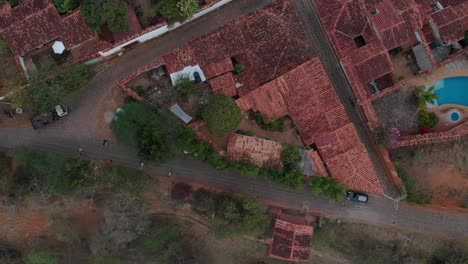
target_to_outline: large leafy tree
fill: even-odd
[[[284,166],[287,170],[289,170],[296,169],[301,161],[301,156],[298,149],[290,145],[284,145],[281,154],[281,159]]]
[[[234,131],[239,124],[241,120],[241,111],[232,98],[229,97],[222,94],[215,94],[210,98],[209,102],[203,112],[202,116],[206,123],[209,130],[219,135],[221,135],[225,133]]]
[[[194,15],[199,9],[199,1],[197,0],[180,0],[177,2],[177,6],[180,12],[181,16],[185,17],[183,18],[188,18]]]
[[[416,94],[419,99],[418,105],[418,109],[419,111],[423,111],[426,110],[426,103],[434,104],[439,97],[435,92],[435,86],[432,86],[428,88],[422,87],[418,90],[417,94]]]
[[[157,115],[147,106],[143,104],[137,102],[133,102],[127,104],[123,106],[122,111],[116,114],[116,117],[111,127],[118,140],[124,143],[132,145],[138,146],[139,136],[145,126],[152,124],[153,121],[157,119]]]
[[[311,179],[312,191],[313,192],[317,194],[320,194],[335,200],[341,200],[345,197],[346,191],[346,186],[330,178],[322,176],[316,176]]]
[[[166,132],[159,120],[153,120],[151,123],[143,127],[141,132],[139,136],[139,140],[138,144],[141,156],[147,160],[158,162],[165,160],[168,156],[170,152],[170,149],[166,141]]]
[[[127,14],[127,5],[126,1],[118,0],[84,0],[81,5],[80,9],[86,21],[95,31],[100,32],[103,25],[107,26],[109,30],[113,32],[124,31],[128,29],[129,24]]]

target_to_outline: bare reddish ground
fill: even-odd
[[[114,137],[110,128],[110,123],[106,120],[105,116],[107,112],[107,114],[114,113],[118,108],[122,106],[125,96],[125,94],[118,87],[114,87],[106,96],[107,100],[100,102],[103,103],[99,105],[97,113],[98,113],[97,120],[98,127],[97,130],[97,134],[98,138],[102,138],[113,139]]]
[[[29,243],[32,238],[48,236],[49,223],[47,218],[43,212],[39,211],[27,212],[17,212],[14,214],[9,214],[8,212],[2,211],[0,214],[0,232],[2,235],[2,240],[11,243],[17,247],[23,249],[28,246]]]
[[[72,208],[70,214],[71,214],[71,218],[75,220],[83,234],[87,237],[90,237],[97,229],[99,225],[103,220],[103,213],[102,209],[96,207],[92,202],[80,204]]]

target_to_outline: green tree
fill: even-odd
[[[181,13],[177,5],[177,1],[175,0],[161,0],[156,3],[155,8],[156,9],[158,14],[165,17],[171,22],[173,22],[181,20],[184,18],[181,14]]]
[[[71,12],[79,6],[79,1],[77,0],[53,0],[58,12],[62,14]]]
[[[140,155],[147,160],[155,162],[160,162],[164,160],[169,156],[170,150],[166,142],[166,137],[164,128],[158,120],[154,120],[142,128],[142,130],[139,136],[138,146]]]
[[[259,173],[261,168],[250,161],[245,159],[240,159],[242,160],[232,162],[232,164],[236,170],[240,172],[241,174],[246,176],[253,177],[257,176]]]
[[[246,233],[259,233],[265,231],[268,226],[269,222],[269,217],[265,214],[263,209],[260,204],[255,201],[256,200],[246,199],[242,204],[244,212],[243,222],[242,220],[243,231]]]
[[[25,264],[58,264],[59,260],[58,256],[51,252],[44,250],[32,250],[34,251],[30,251],[25,254],[24,259]]]
[[[423,111],[419,111],[418,114],[418,120],[421,127],[428,127],[433,128],[438,124],[439,120],[438,116],[435,113],[426,111],[425,110]]]
[[[190,80],[188,76],[183,76],[176,80],[176,87],[178,91],[179,94],[184,101],[188,100],[188,97],[193,94],[196,93],[197,89],[194,81]]]
[[[192,17],[199,9],[199,1],[197,0],[180,0],[177,2],[177,6],[179,10],[182,17],[187,18]]]
[[[241,111],[232,98],[229,97],[222,94],[214,94],[210,99],[207,105],[202,114],[203,119],[206,123],[209,130],[217,134],[221,135],[225,133],[234,131],[239,124],[241,120]]]
[[[137,146],[139,140],[139,136],[143,128],[158,118],[156,114],[146,105],[141,103],[135,102],[130,103],[126,104],[122,107],[122,111],[117,113],[115,118],[112,123],[111,128],[118,140],[126,144]]]
[[[330,198],[338,201],[343,199],[345,197],[347,189],[345,185],[341,184],[330,178],[321,176],[316,176],[312,178],[310,182],[312,186],[312,192],[317,193],[315,194],[323,195]]]
[[[101,26],[107,26],[109,30],[113,32],[124,31],[128,30],[129,24],[127,14],[127,10],[128,10],[126,1],[118,0],[84,0],[82,3],[80,8],[81,12],[89,26],[93,28],[96,32],[101,32]]]
[[[76,65],[60,70],[54,65],[50,64],[45,64],[36,69],[31,72],[29,80],[30,86],[26,89],[27,96],[32,107],[36,111],[45,113],[50,111],[57,105],[63,103],[63,100],[72,92],[86,85],[92,77],[93,73],[90,67],[86,65]]]
[[[301,161],[302,159],[298,149],[295,147],[287,144],[283,146],[281,154],[281,159],[284,167],[288,170],[296,169]]]
[[[419,100],[418,103],[418,111],[422,111],[426,110],[426,105],[427,103],[432,104],[434,104],[439,97],[435,92],[435,86],[430,86],[432,87],[425,89],[427,88],[423,87],[419,88],[417,93],[416,94]]]
[[[8,1],[12,7],[14,7],[18,6],[21,0],[8,0]]]

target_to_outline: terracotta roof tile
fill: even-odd
[[[204,74],[207,79],[210,79],[228,72],[230,72],[234,70],[234,66],[231,59],[229,57],[215,63],[211,63],[204,66],[202,66],[202,69]]]
[[[438,12],[432,14],[432,18],[435,24],[437,25],[442,41],[456,41],[463,38],[465,30],[468,30],[468,1],[460,4],[452,6],[449,6]]]
[[[247,136],[236,134],[232,134],[228,141],[227,153],[228,157],[235,160],[246,159],[261,167],[263,166],[272,167],[282,167],[281,158],[282,144],[274,141],[266,140],[256,137]]]
[[[83,16],[81,15],[80,10],[78,10],[68,15],[63,17],[62,18],[62,27],[60,39],[64,42],[66,48],[70,49],[78,45],[87,40],[91,39],[95,37],[95,32],[87,25]]]
[[[293,261],[305,261],[309,259],[310,255],[311,245],[311,241],[313,234],[313,226],[298,225],[284,221],[285,220],[276,219],[272,242],[270,248],[269,255],[273,257]]]
[[[237,95],[237,91],[235,85],[235,81],[233,76],[231,72],[229,72],[209,80],[211,88],[214,93],[221,93],[227,96],[232,97]]]

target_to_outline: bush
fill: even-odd
[[[233,167],[240,173],[243,175],[250,177],[254,177],[257,176],[260,171],[261,168],[250,161],[245,159],[243,159],[241,160],[232,162]]]
[[[194,81],[190,80],[188,76],[183,76],[176,80],[176,87],[180,96],[184,101],[188,100],[189,96],[195,93],[196,93],[197,89]]]
[[[155,5],[155,9],[156,9],[158,14],[167,18],[171,23],[177,21],[184,19],[184,18],[179,9],[177,5],[177,1],[175,0],[159,0]]]
[[[417,184],[407,173],[401,166],[397,165],[396,167],[396,171],[398,175],[401,179],[403,183],[403,193],[407,195],[407,196],[406,200],[411,203],[422,204],[426,204],[431,202],[432,197],[422,192]]]
[[[312,187],[312,192],[321,195],[323,195],[329,198],[333,199],[337,201],[344,199],[346,194],[346,186],[330,178],[322,176],[316,176],[311,179],[310,183]]]
[[[299,170],[295,169],[290,170],[282,169],[284,170],[272,169],[263,169],[261,172],[262,175],[271,180],[289,187],[298,187],[303,185],[304,183],[304,175]]]
[[[125,31],[129,28],[129,23],[127,13],[127,2],[119,0],[84,0],[81,4],[80,10],[88,25],[96,31],[101,32],[102,26],[107,26],[111,32]]]
[[[281,159],[284,167],[288,170],[292,170],[297,168],[302,159],[302,158],[297,148],[290,145],[284,145],[282,149],[281,155]]]
[[[225,133],[234,131],[239,124],[241,120],[241,111],[232,98],[221,94],[214,94],[210,99],[206,107],[203,112],[203,119],[206,123],[209,130],[219,135],[221,135]]]
[[[198,0],[180,0],[177,2],[177,6],[182,17],[187,18],[192,17],[199,9],[200,8]]]
[[[133,145],[138,145],[139,135],[144,127],[148,124],[152,122],[157,119],[157,115],[147,106],[141,103],[136,102],[132,102],[124,105],[121,112],[117,113],[116,117],[111,126],[111,128],[118,140],[126,144]]]
[[[4,56],[9,54],[9,50],[8,45],[4,39],[2,38],[0,38],[0,56]]]
[[[53,0],[54,3],[58,12],[62,14],[71,12],[79,6],[79,1],[77,0]]]
[[[268,226],[269,220],[268,216],[264,214],[263,208],[259,204],[253,200],[233,197],[225,193],[212,193],[202,189],[193,194],[194,199],[193,203],[195,210],[203,213],[209,216],[214,216],[215,230],[218,235],[224,236],[238,234],[249,234],[263,232],[266,228]]]
[[[421,127],[428,127],[433,128],[438,124],[439,120],[438,116],[435,113],[426,111],[419,111],[418,114],[418,118],[420,126]]]
[[[145,90],[143,86],[141,85],[139,85],[135,87],[134,90],[138,95],[143,96],[145,94]]]
[[[155,162],[159,162],[163,161],[168,158],[170,153],[170,149],[166,141],[166,133],[165,129],[159,121],[160,120],[155,119],[145,126],[142,127],[140,133],[138,137],[138,142],[139,152],[140,156],[147,160]]]
[[[256,123],[263,129],[271,131],[283,131],[284,125],[284,120],[286,120],[282,117],[277,119],[274,119],[267,123],[266,121],[265,123],[265,117],[259,112],[255,112],[254,115]]]
[[[43,250],[34,250],[26,253],[24,257],[24,263],[27,264],[57,264],[59,263],[59,259],[57,255],[56,255],[51,252]]]
[[[243,64],[237,63],[234,68],[234,74],[239,74],[245,71],[246,69],[245,65]]]

